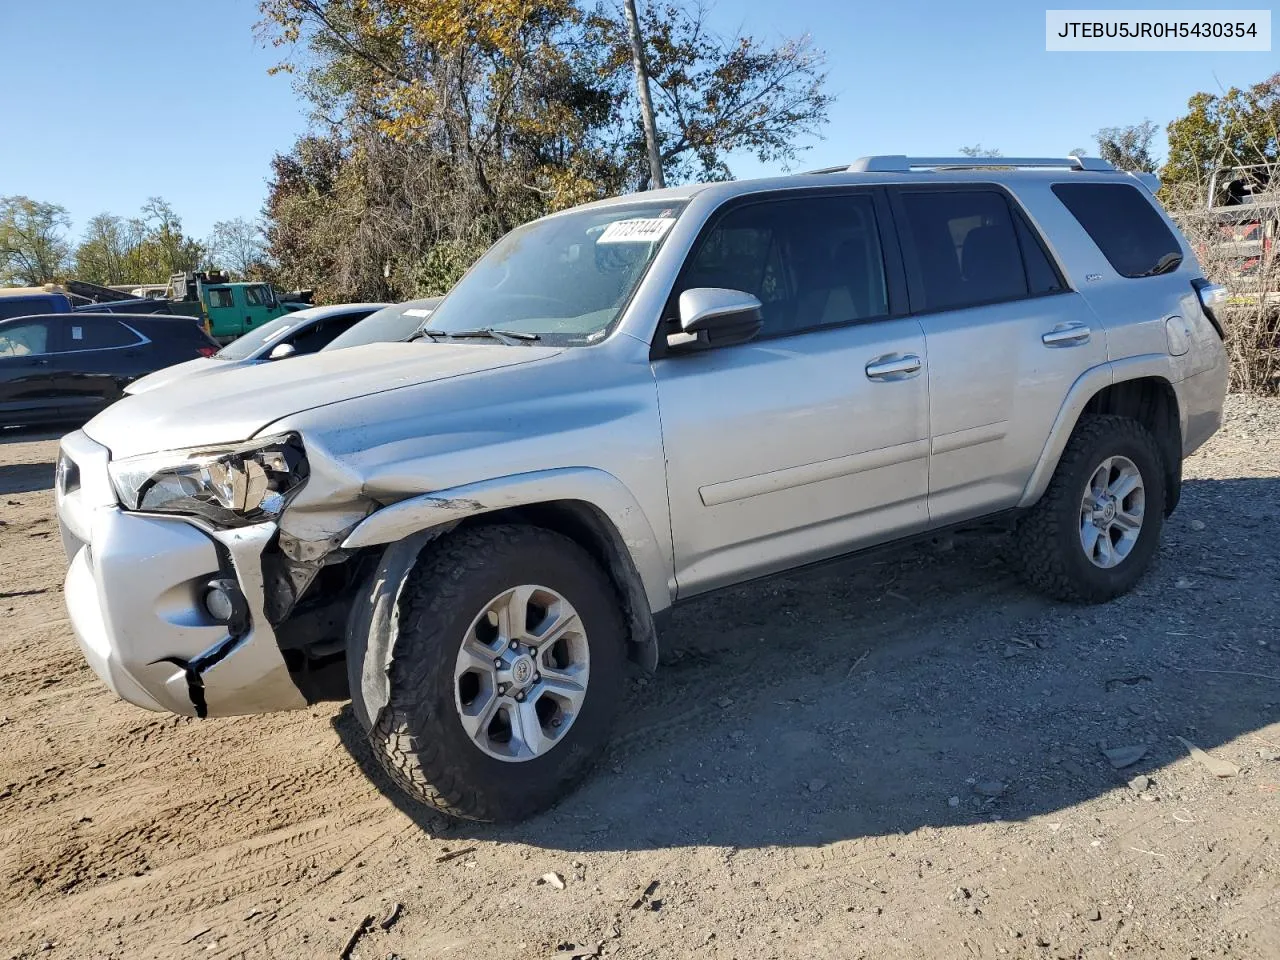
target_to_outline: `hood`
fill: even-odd
[[[164,450],[242,442],[283,417],[342,401],[406,387],[465,376],[480,376],[555,356],[562,351],[551,347],[408,342],[380,343],[292,358],[286,363],[265,363],[236,366],[217,375],[178,379],[141,394],[126,397],[106,409],[82,428],[89,437],[109,448],[114,459]]]
[[[184,381],[196,376],[203,376],[220,371],[234,369],[240,362],[215,359],[210,357],[199,357],[194,359],[167,367],[144,376],[130,383],[125,389],[125,394],[132,395],[146,392],[180,380]]]

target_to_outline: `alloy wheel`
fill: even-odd
[[[473,620],[461,642],[454,673],[455,708],[465,733],[479,749],[494,759],[512,762],[527,761],[544,755],[561,741],[581,711],[589,680],[590,652],[583,624],[572,604],[556,591],[540,585],[522,585],[509,589],[490,600]]]
[[[1105,569],[1115,567],[1128,557],[1138,540],[1142,528],[1146,504],[1144,479],[1133,461],[1123,456],[1105,458],[1093,472],[1085,488],[1080,505],[1080,542],[1087,556],[1094,565]]]

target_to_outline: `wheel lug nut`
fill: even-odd
[[[500,658],[494,658],[494,667],[503,667],[503,660]]]
[[[540,682],[541,678],[540,674],[535,672],[533,675],[532,680],[534,683]]]
[[[525,694],[522,692],[518,692],[515,696],[516,702],[523,702],[525,699]]]
[[[509,645],[511,650],[517,650],[519,646],[518,641],[512,640]]]

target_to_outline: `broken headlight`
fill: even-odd
[[[294,433],[226,447],[182,450],[129,458],[109,463],[109,472],[120,503],[128,510],[198,516],[219,527],[233,527],[277,519],[309,475],[301,439]]]

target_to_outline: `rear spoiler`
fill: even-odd
[[[1158,192],[1162,184],[1157,174],[1137,171],[1127,171],[1128,176],[1132,177],[1144,186],[1153,196]]]

